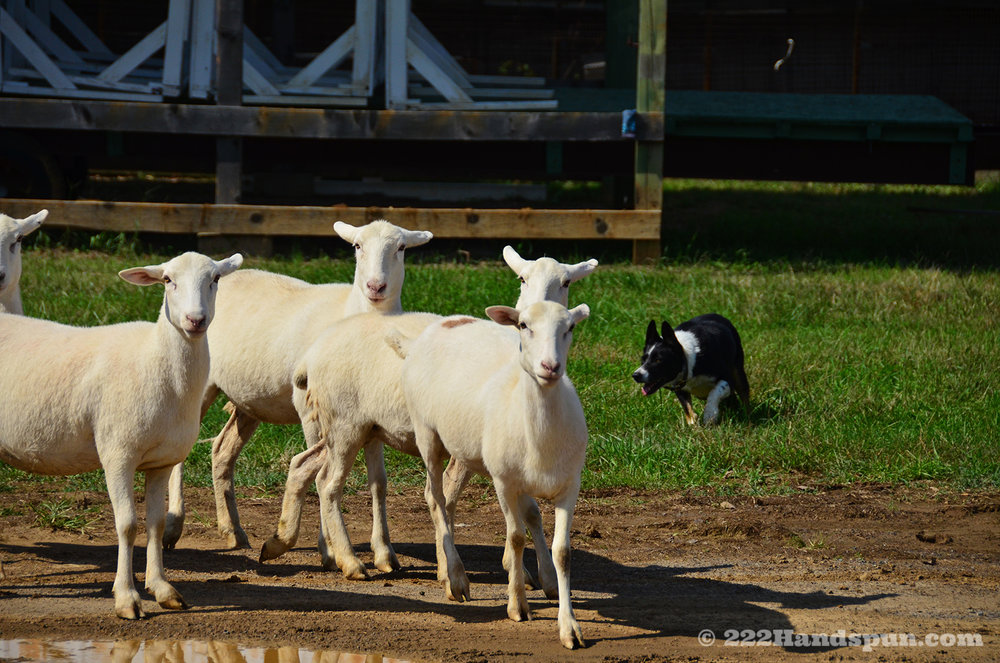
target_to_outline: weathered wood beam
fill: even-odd
[[[640,116],[645,113],[663,113],[665,96],[667,4],[665,0],[639,0],[639,48],[637,68],[637,89],[636,108]],[[660,211],[662,207],[664,145],[662,135],[659,140],[637,137],[635,164],[635,208],[639,209]],[[658,242],[636,241],[633,246],[633,263],[653,262],[660,257],[661,248]]]
[[[137,103],[52,99],[0,98],[0,126],[11,128],[86,130],[282,138],[424,140],[619,141],[628,139],[621,136],[621,116],[620,112],[445,111],[340,110],[336,109],[220,106],[191,104]],[[640,113],[636,138],[641,141],[662,140],[664,133],[663,112]]]
[[[574,239],[659,240],[660,210],[519,209],[283,206],[115,202],[87,200],[4,199],[3,213],[22,218],[43,208],[50,210],[45,227],[67,227],[98,231],[214,235],[333,236],[333,222],[340,220],[357,226],[383,217],[404,228],[431,230],[437,237],[500,239]]]

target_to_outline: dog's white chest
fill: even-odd
[[[706,400],[708,396],[716,384],[717,380],[707,376],[692,376],[686,383],[684,389],[689,392],[693,396],[701,400]]]

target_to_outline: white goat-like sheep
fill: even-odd
[[[383,442],[404,453],[418,455],[399,385],[402,360],[391,353],[386,354],[380,340],[394,329],[408,337],[416,337],[422,329],[441,317],[428,314],[405,314],[383,318],[361,316],[340,321],[314,343],[296,369],[296,390],[293,398],[301,420],[308,448],[291,460],[281,516],[274,535],[261,547],[260,562],[281,556],[294,545],[298,537],[302,504],[309,484],[316,478],[321,494],[321,528],[319,545],[325,568],[339,567],[350,580],[367,578],[364,566],[353,552],[340,509],[343,488],[358,451],[364,447],[373,504],[373,524],[371,542],[376,568],[387,572],[400,567],[389,540],[385,502],[386,482],[382,446]],[[571,265],[548,258],[525,260],[509,245],[503,251],[504,259],[522,282],[517,307],[548,300],[567,305],[569,285],[593,272],[598,263],[594,259]],[[459,461],[449,463],[446,475],[446,491],[449,514],[452,523],[458,498],[473,472]],[[544,541],[540,513],[532,500],[526,519],[535,541]],[[553,576],[543,574],[543,586],[550,597],[557,595]]]
[[[449,456],[492,479],[506,523],[507,536],[502,565],[508,570],[508,616],[517,622],[531,617],[525,594],[523,551],[526,543],[524,514],[530,511],[529,501],[539,497],[554,501],[555,519],[551,557],[543,540],[535,541],[540,573],[554,565],[558,589],[560,642],[569,649],[583,644],[582,633],[573,613],[569,587],[570,527],[579,489],[587,442],[587,428],[579,397],[564,371],[575,325],[590,315],[586,304],[570,310],[554,302],[538,302],[522,310],[494,305],[486,313],[496,324],[517,327],[518,335],[512,338],[505,328],[474,318],[451,317],[432,325],[410,343],[392,339],[405,355],[401,381],[417,444],[428,472],[425,495],[434,525],[439,578],[449,599],[460,601],[470,599],[468,578],[454,543],[454,529],[447,513],[443,485],[443,461]]]
[[[242,270],[224,282],[218,293],[216,317],[208,335],[212,364],[203,412],[222,391],[229,399],[230,418],[212,444],[212,464],[218,528],[230,547],[249,547],[249,539],[240,524],[233,482],[236,459],[261,421],[290,425],[300,421],[292,401],[292,374],[301,356],[331,324],[350,315],[367,312],[400,313],[405,249],[426,243],[434,236],[428,231],[409,231],[380,219],[358,228],[339,221],[333,226],[338,235],[355,246],[356,265],[353,283],[312,284],[287,276],[259,270]],[[181,535],[184,516],[182,493],[182,471],[179,466],[172,475],[165,544],[172,548]]]
[[[37,229],[47,217],[48,211],[44,209],[23,219],[16,219],[4,214],[0,214],[0,312],[23,314],[19,283],[22,270],[22,238]]]
[[[203,394],[209,373],[209,348],[206,333],[213,318],[219,279],[237,269],[243,261],[239,254],[218,262],[197,253],[186,253],[163,264],[123,270],[119,274],[125,280],[138,285],[164,284],[165,293],[158,320],[84,328],[0,313],[0,356],[4,357],[0,383],[0,459],[16,468],[39,474],[68,475],[104,468],[118,539],[118,563],[113,589],[116,615],[135,620],[144,615],[133,580],[132,559],[137,526],[133,475],[139,470],[146,474],[147,559],[145,585],[162,607],[175,610],[187,607],[179,592],[166,580],[163,568],[164,497],[171,468],[186,457],[197,439]]]

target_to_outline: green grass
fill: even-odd
[[[578,327],[568,369],[583,402],[591,437],[583,487],[623,486],[753,494],[873,482],[905,485],[926,481],[947,490],[986,490],[999,488],[1000,360],[997,309],[1000,298],[1000,221],[987,215],[911,212],[915,208],[1000,210],[1000,188],[990,182],[975,188],[677,182],[668,183],[664,262],[656,267],[636,267],[583,243],[545,246],[549,254],[569,261],[597,254],[603,263],[593,275],[571,288],[571,304],[588,302],[593,315]],[[629,376],[637,365],[648,320],[678,322],[712,310],[733,319],[744,339],[752,404],[750,416],[729,411],[714,429],[684,426],[679,405],[669,392],[645,398]],[[155,317],[163,293],[155,288],[136,288],[114,277],[119,268],[160,261],[165,255],[134,254],[139,244],[120,240],[111,252],[84,252],[36,246],[26,251],[23,289],[27,314],[84,326]],[[485,306],[515,301],[518,281],[498,259],[461,265],[446,253],[433,254],[433,243],[410,253],[404,295],[405,309],[481,315]],[[298,427],[263,425],[241,455],[235,478],[242,491],[279,495],[289,458],[304,447]],[[246,263],[318,282],[351,279],[352,259],[296,257]],[[423,481],[421,461],[389,451],[387,457],[390,480],[415,485]],[[187,466],[188,483],[210,485],[210,445],[196,445]],[[214,437],[226,418],[218,403],[203,422],[202,438]],[[70,490],[101,485],[100,472],[74,480]],[[0,484],[28,476],[0,464]],[[364,489],[363,469],[357,468],[349,489]],[[537,256],[542,244],[518,245],[528,256]]]

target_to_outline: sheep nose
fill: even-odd
[[[367,289],[374,294],[382,294],[386,290],[387,284],[386,282],[378,281],[373,279],[367,282]]]
[[[207,326],[206,316],[202,315],[198,316],[192,315],[187,315],[186,318],[191,325],[194,330],[199,330]]]
[[[550,362],[542,361],[541,364],[542,368],[550,374],[557,374],[561,366],[559,362]]]

